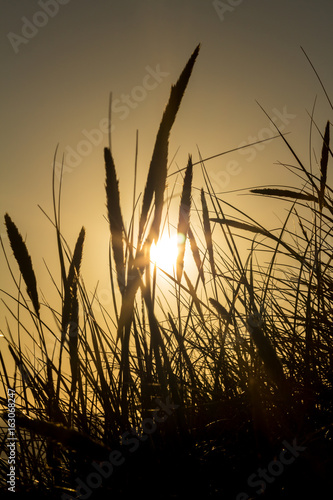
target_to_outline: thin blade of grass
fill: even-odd
[[[172,317],[168,312],[168,317],[171,328],[174,335],[178,343],[180,351],[184,358],[193,388],[198,388],[199,384],[200,385],[195,373],[195,370],[189,356],[184,343],[184,339],[182,335],[181,336]]]
[[[212,241],[212,235],[210,223],[211,218],[210,220],[209,216],[208,209],[205,197],[204,191],[205,190],[201,189],[201,196],[202,210],[203,218],[204,234],[208,252],[211,269],[213,278],[215,278],[216,274],[214,257]]]
[[[300,262],[305,264],[306,266],[311,268],[311,265],[305,261],[303,256],[299,254],[291,247],[280,238],[276,236],[272,233],[262,228],[237,221],[228,219],[220,218],[211,218],[210,220],[218,223],[244,230],[254,233],[263,235],[276,241],[280,244],[292,255]]]
[[[188,234],[190,242],[190,247],[192,252],[193,258],[195,263],[200,277],[202,281],[203,285],[205,285],[205,281],[202,262],[201,261],[199,250],[192,230],[190,226],[189,226],[188,230]]]
[[[309,243],[309,239],[307,233],[300,217],[295,208],[294,211],[298,219],[299,224],[302,231],[304,237],[307,242],[308,243]]]
[[[303,52],[313,70],[316,75],[319,82],[323,90],[328,101],[330,105],[331,109],[333,109],[333,105],[330,99],[322,81],[319,75],[310,59],[305,50],[304,50],[302,46],[301,49]]]
[[[317,191],[318,191],[318,189],[314,182],[312,177],[303,164],[291,145],[280,131],[278,127],[277,127],[275,123],[269,115],[259,103],[260,102],[256,101],[258,105],[270,121],[274,127],[278,132],[280,136],[292,154],[299,165],[301,169],[306,176],[313,188]]]
[[[61,240],[60,221],[60,205],[62,182],[62,176],[63,172],[64,158],[62,159],[62,163],[60,176],[59,181],[58,206],[58,212],[56,205],[55,181],[56,159],[57,152],[58,146],[57,147],[54,156],[53,166],[52,187],[53,208],[54,214],[54,224],[56,229],[58,253],[59,257],[61,271],[62,283],[64,285],[66,281],[66,275],[63,249]]]
[[[325,130],[323,143],[322,150],[320,165],[320,171],[321,175],[320,180],[319,199],[319,203],[320,211],[322,210],[324,203],[324,197],[327,178],[328,155],[329,151],[330,133],[330,123],[328,120],[327,122]]]
[[[201,319],[203,323],[205,322],[200,304],[200,302],[195,289],[188,276],[186,272],[184,270],[184,276],[186,280],[187,285],[191,296],[198,312]]]

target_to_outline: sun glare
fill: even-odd
[[[169,237],[168,235],[163,235],[158,241],[156,245],[154,241],[150,250],[150,259],[153,264],[171,274],[176,265],[178,251],[177,244],[177,235]]]

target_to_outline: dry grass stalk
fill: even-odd
[[[153,199],[153,195],[155,195],[155,208],[153,221],[148,239],[151,242],[158,237],[163,205],[163,197],[165,188],[167,172],[168,145],[169,135],[177,113],[199,51],[200,46],[198,45],[188,61],[176,84],[172,86],[169,100],[164,112],[157,135],[149,170],[143,198],[143,202],[139,225],[139,241],[141,241],[149,210]]]
[[[205,197],[204,191],[205,190],[201,189],[201,198],[203,218],[204,234],[208,252],[213,279],[216,275],[215,264],[214,257],[212,241],[212,236],[210,222],[209,216],[208,209]]]
[[[58,398],[60,387],[60,380],[62,356],[62,350],[66,337],[68,341],[70,358],[70,363],[72,375],[72,383],[71,392],[74,394],[76,387],[78,372],[78,308],[77,287],[82,259],[83,247],[85,236],[85,230],[83,226],[77,240],[67,277],[65,283],[64,296],[62,314],[62,325],[61,348],[59,358],[58,379],[56,393]]]
[[[190,155],[188,162],[183,184],[183,188],[179,212],[178,226],[177,230],[178,240],[178,253],[176,266],[177,270],[177,279],[180,283],[181,280],[184,264],[185,247],[189,226],[190,219],[191,199],[192,174],[193,172],[192,159]]]
[[[5,221],[8,237],[16,260],[25,283],[27,292],[32,302],[35,312],[39,318],[39,314],[40,306],[38,296],[36,279],[31,259],[24,241],[16,226],[8,214],[5,214]]]
[[[67,281],[69,289],[76,289],[78,280],[79,277],[81,264],[82,260],[83,246],[85,238],[85,229],[86,228],[82,227],[77,240],[74,251],[68,274]]]
[[[327,178],[328,155],[329,151],[330,133],[330,123],[328,120],[327,122],[324,135],[320,165],[320,171],[321,175],[320,179],[319,202],[320,210],[322,210],[324,203],[324,197]]]
[[[307,233],[300,217],[295,208],[295,213],[298,219],[299,224],[302,231],[304,237],[307,242],[309,243],[309,239]]]
[[[117,273],[118,286],[122,294],[125,286],[125,271],[124,260],[123,237],[123,222],[120,205],[119,184],[116,175],[115,167],[112,155],[109,148],[104,148],[104,152],[106,175],[106,182],[105,186],[106,190],[108,216],[110,227],[113,254]]]
[[[198,272],[203,284],[205,284],[205,280],[204,275],[203,268],[202,264],[198,247],[192,230],[190,226],[189,226],[188,230],[188,234],[190,242],[190,246],[195,263],[198,270]]]
[[[62,337],[64,341],[64,339],[68,325],[71,320],[71,318],[73,311],[73,300],[76,299],[77,293],[77,284],[79,276],[81,263],[82,259],[83,247],[85,235],[85,229],[82,227],[76,243],[73,255],[65,285],[65,289],[63,306],[62,317]]]

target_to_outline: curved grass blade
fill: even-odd
[[[330,133],[330,123],[328,120],[327,122],[324,135],[320,165],[320,171],[321,175],[320,179],[319,200],[319,206],[321,212],[324,204],[324,196],[327,178],[328,155],[329,151]]]
[[[300,47],[308,61],[314,72],[323,90],[328,101],[330,105],[331,109],[333,109],[333,105],[331,101],[323,83],[319,75],[309,57],[303,48],[302,46]]]
[[[211,218],[210,220],[221,224],[225,224],[229,226],[248,231],[253,233],[260,234],[272,239],[280,244],[294,257],[300,262],[307,266],[311,268],[311,267],[306,261],[303,256],[299,254],[285,242],[270,232],[262,228],[233,220],[222,218]]]
[[[190,279],[185,271],[184,270],[184,275],[189,291],[197,310],[202,322],[204,323],[205,321],[200,304],[200,302],[196,292],[196,290],[190,280]]]

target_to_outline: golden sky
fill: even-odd
[[[42,259],[53,265],[56,239],[51,225],[39,209],[38,204],[51,215],[51,180],[53,155],[58,144],[57,162],[65,155],[62,201],[62,225],[64,234],[72,247],[83,224],[87,233],[83,270],[92,286],[99,280],[102,291],[110,284],[101,264],[107,261],[108,239],[105,204],[103,147],[108,145],[107,126],[109,92],[113,95],[113,120],[112,147],[119,178],[124,220],[130,222],[136,130],[139,130],[139,191],[143,188],[157,130],[170,89],[197,44],[201,42],[201,50],[171,135],[169,159],[178,151],[170,172],[185,167],[189,153],[198,161],[198,147],[204,158],[268,137],[272,132],[268,119],[257,105],[257,99],[283,132],[290,132],[288,138],[305,162],[309,159],[309,118],[316,96],[315,120],[322,132],[331,111],[319,83],[300,47],[304,48],[317,70],[329,93],[333,87],[331,56],[333,45],[333,4],[331,0],[232,0],[224,1],[188,0],[115,0],[111,1],[67,0],[11,1],[1,2],[1,93],[0,208],[1,216],[8,212],[27,241],[37,277],[45,293],[50,282]],[[229,154],[208,162],[206,166],[216,191],[225,192],[266,184],[291,184],[295,180],[275,164],[276,160],[291,162],[290,155],[279,139],[261,146]],[[256,199],[228,194],[229,200],[251,211],[268,212],[257,205]],[[0,256],[1,288],[9,286],[5,260]],[[194,172],[194,185],[200,189],[202,181],[199,170]],[[10,255],[10,250],[2,222],[0,231]],[[321,143],[318,137],[313,135],[314,147]]]

